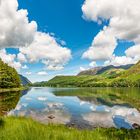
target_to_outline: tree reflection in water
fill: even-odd
[[[20,92],[22,91],[10,92],[8,92],[0,93],[0,116],[6,115],[9,111],[15,108],[19,101],[20,97],[26,95],[29,90],[23,90],[25,91]]]

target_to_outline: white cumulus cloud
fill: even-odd
[[[33,72],[27,72],[24,74],[29,75],[33,74],[31,73]]]
[[[15,58],[16,60],[16,55],[14,54],[7,54],[6,50],[5,49],[1,49],[0,52],[0,58],[6,63],[10,66],[18,70],[20,70],[21,66],[22,67],[21,63],[16,61]]]
[[[87,58],[91,60],[104,60],[109,59],[112,55],[116,46],[117,46],[117,43],[115,37],[113,36],[112,35],[111,31],[105,29],[108,27],[105,27],[103,31],[99,32],[99,33],[94,39],[90,48],[83,54],[83,58]]]
[[[48,33],[44,33],[40,32],[37,31],[37,24],[35,21],[31,21],[31,23],[28,19],[28,10],[18,9],[18,1],[16,0],[0,0],[0,49],[5,48],[11,48],[15,47],[19,48],[20,53],[16,55],[18,56],[8,54],[10,55],[6,58],[2,58],[4,59],[8,59],[5,62],[13,66],[25,68],[23,63],[27,63],[40,62],[46,65],[46,68],[50,70],[58,70],[63,69],[65,64],[70,60],[71,56],[71,51],[67,48],[62,46],[67,44],[63,41],[59,40],[61,42],[59,43],[58,43],[56,38]],[[11,64],[11,61],[15,61],[13,65],[13,63]],[[23,64],[23,66],[19,65]],[[13,60],[8,60],[11,59]]]
[[[25,56],[26,55],[21,54],[23,53],[18,53],[17,58],[21,63],[23,63],[27,62],[27,60]]]
[[[32,44],[25,48],[20,48],[20,54],[24,55],[28,60],[31,63],[41,61],[45,64],[48,70],[58,70],[63,69],[63,66],[70,60],[71,56],[71,51],[68,49],[59,45],[56,41],[54,37],[50,36],[50,35],[45,33],[37,32],[35,36],[35,39]]]
[[[18,10],[18,4],[17,0],[1,0],[0,5],[0,48],[11,47],[27,46],[29,44],[33,41],[34,37],[34,35],[37,29],[37,25],[35,21],[32,21],[30,23],[27,16],[28,14],[27,10],[22,10],[24,9]]]
[[[43,76],[48,75],[48,73],[44,71],[41,71],[37,73],[38,75]]]
[[[84,71],[88,69],[84,67],[80,67],[80,71]]]
[[[117,66],[130,64],[134,64],[138,61],[137,60],[130,57],[124,56],[114,56],[109,60],[105,61],[105,63],[103,64],[108,65],[112,65]]]
[[[91,67],[97,67],[97,63],[94,61],[93,61],[88,65]]]
[[[140,7],[140,1],[138,0],[85,0],[85,1],[82,7],[83,15],[84,19],[90,20],[99,23],[105,22],[103,21],[108,20],[109,24],[104,26],[103,30],[100,31],[94,39],[92,44],[88,50],[83,54],[83,58],[86,58],[92,60],[108,60],[113,62],[117,64],[120,64],[128,62],[128,65],[130,62],[135,63],[136,61],[136,55],[137,57],[137,62],[140,58],[140,46],[140,20],[139,22],[140,14],[140,10],[139,5]],[[124,52],[127,55],[120,57],[116,56],[116,58],[112,57],[114,56],[115,47],[116,49],[118,40],[126,40],[124,41],[134,42],[135,45],[130,48]]]
[[[22,68],[23,69],[29,69],[27,65],[23,65]]]

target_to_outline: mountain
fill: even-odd
[[[121,77],[122,78],[126,78],[133,81],[140,79],[140,61],[127,70],[126,71]]]
[[[140,74],[140,61],[137,63],[127,71],[127,74],[130,74],[128,75],[133,74],[137,74],[135,73]]]
[[[78,72],[78,76],[85,75],[95,75],[101,70],[102,70],[103,67],[98,67],[90,69],[83,71],[82,70],[79,74]]]
[[[21,80],[22,85],[27,85],[32,84],[31,81],[28,81],[30,80],[22,75],[19,75]]]
[[[118,71],[123,70],[124,70],[128,69],[134,65],[131,64],[129,65],[117,66],[109,65],[111,66],[100,67],[96,67],[88,70],[82,71],[78,74],[78,76],[85,75],[95,75],[102,74],[107,71],[112,70],[117,70],[115,71],[120,70]]]
[[[140,87],[140,62],[136,63],[138,64],[133,65],[129,65],[116,67],[114,66],[100,67],[96,68],[86,71],[84,71],[80,73],[76,76],[57,76],[50,80],[46,82],[36,83],[35,86],[41,86],[60,87]]]
[[[15,88],[20,87],[21,83],[20,82],[20,78],[16,70],[13,68],[9,66],[0,59],[0,88]]]
[[[123,72],[120,76],[116,78],[111,81],[111,86],[120,87],[140,87],[140,60],[139,62]]]

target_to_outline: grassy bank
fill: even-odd
[[[86,130],[81,131],[73,128],[66,128],[65,126],[61,125],[51,125],[53,124],[48,125],[44,125],[34,121],[30,119],[21,118],[11,117],[6,117],[8,118],[0,119],[0,140],[96,140],[110,140],[108,139],[115,140],[139,140],[140,136],[140,130],[128,130],[111,128],[109,129],[98,128],[92,131]]]

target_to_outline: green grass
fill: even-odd
[[[0,140],[111,140],[139,140],[140,136],[140,130],[131,130],[119,129],[111,128],[105,129],[101,128],[97,128],[94,130],[79,130],[72,128],[68,128],[62,125],[52,125],[54,124],[45,125],[41,124],[30,119],[21,118],[11,117],[5,117],[7,118],[0,119]]]

